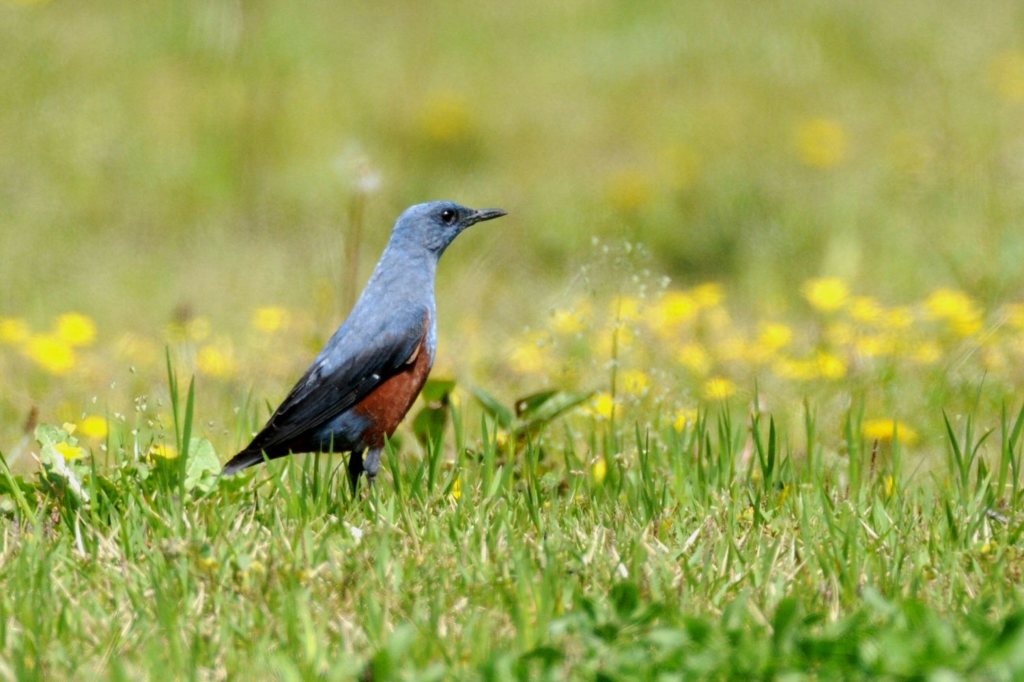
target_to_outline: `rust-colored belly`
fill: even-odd
[[[430,355],[426,347],[426,334],[414,356],[413,361],[396,374],[390,377],[383,382],[354,407],[355,411],[369,420],[369,428],[361,435],[365,446],[371,448],[379,448],[383,446],[385,438],[392,435],[414,402],[425,382],[431,368]]]

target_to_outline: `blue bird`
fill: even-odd
[[[351,312],[253,441],[226,464],[222,473],[230,475],[266,460],[304,452],[351,452],[347,473],[354,489],[363,471],[372,483],[379,470],[382,448],[413,404],[425,382],[436,356],[437,338],[435,283],[436,267],[443,252],[462,231],[476,223],[506,215],[502,209],[473,210],[450,201],[434,201],[409,207],[397,220],[388,243],[365,288]]]

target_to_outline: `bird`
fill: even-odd
[[[354,491],[364,472],[371,485],[379,472],[383,448],[415,401],[433,365],[437,350],[437,325],[435,282],[439,259],[455,238],[470,226],[507,215],[503,209],[471,209],[449,200],[413,204],[398,217],[388,242],[365,287],[347,317],[256,436],[224,466],[222,474],[229,476],[259,463],[296,453],[319,452],[350,453],[347,476]]]

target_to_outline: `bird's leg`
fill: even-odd
[[[363,465],[369,484],[373,484],[381,466],[381,448],[372,448],[367,453]]]
[[[358,451],[352,451],[348,465],[348,474],[353,494],[356,492],[360,475],[365,472],[367,476],[368,484],[373,484],[381,466],[381,448],[373,448],[365,452],[365,459],[362,452]]]
[[[363,452],[358,450],[352,450],[348,464],[348,475],[353,495],[357,490],[359,475],[364,471],[363,458]]]

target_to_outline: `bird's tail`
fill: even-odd
[[[244,469],[263,462],[271,457],[265,457],[264,453],[260,450],[255,450],[248,448],[241,451],[225,464],[222,473],[225,476],[230,476]]]

